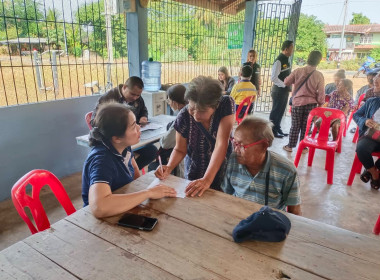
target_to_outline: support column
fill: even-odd
[[[245,15],[244,30],[243,45],[242,49],[241,64],[242,64],[247,61],[246,60],[248,52],[253,46],[255,37],[256,12],[257,6],[257,0],[252,0],[250,1],[246,1]]]
[[[131,1],[135,1],[136,8],[136,12],[128,12],[126,16],[127,34],[128,61],[129,71],[129,76],[136,76],[141,77],[141,62],[148,59],[148,43],[147,20],[147,8],[141,8],[139,0],[128,0]]]

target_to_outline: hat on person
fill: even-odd
[[[291,227],[291,222],[282,212],[276,211],[267,206],[261,207],[261,209],[242,221],[235,227],[232,234],[235,242],[239,243],[244,241],[251,240],[270,242],[279,242],[284,240],[288,234]]]

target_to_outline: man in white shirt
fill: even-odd
[[[273,85],[271,94],[272,98],[272,108],[269,119],[273,124],[273,131],[274,137],[279,138],[283,138],[284,136],[288,136],[288,134],[283,132],[281,128],[281,121],[285,111],[287,105],[290,88],[285,85],[284,79],[291,74],[291,69],[289,59],[293,52],[294,46],[292,41],[286,40],[282,45],[282,52],[277,58],[273,65],[272,70],[271,78]]]

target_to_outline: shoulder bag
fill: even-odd
[[[306,82],[314,72],[316,70],[313,70],[306,78],[296,90],[294,93],[294,94],[289,100],[289,105],[292,106],[292,102],[293,96],[294,98],[297,94],[297,93],[299,90]]]

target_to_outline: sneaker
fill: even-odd
[[[287,145],[286,145],[282,147],[284,148],[283,149],[288,152],[292,152],[292,148]]]
[[[309,149],[306,147],[302,150],[302,154],[304,154],[308,153]]]

